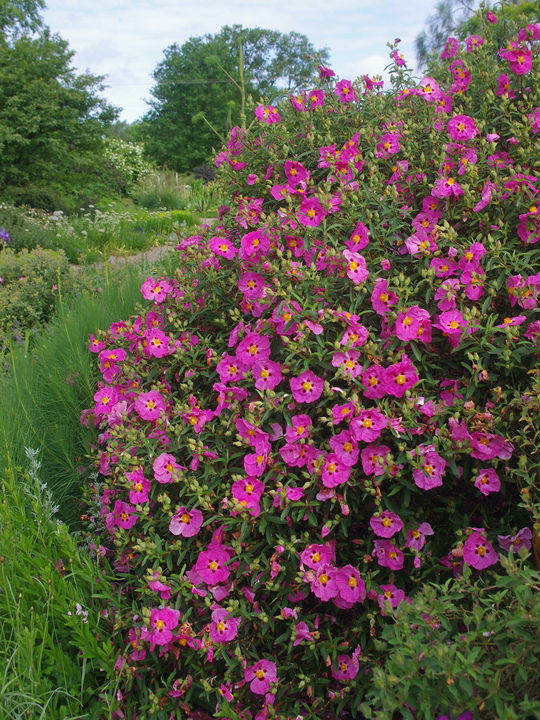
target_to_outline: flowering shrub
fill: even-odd
[[[538,468],[535,375],[539,351],[540,323],[535,319],[539,294],[536,119],[540,109],[537,44],[532,35],[513,44],[531,55],[529,74],[512,69],[516,60],[492,53],[488,24],[484,40],[453,48],[440,75],[415,83],[393,44],[392,91],[383,93],[377,80],[336,81],[331,70],[320,67],[320,86],[276,106],[257,105],[249,134],[236,127],[215,161],[230,205],[221,207],[218,225],[180,242],[177,276],[148,278],[141,288],[149,308],[90,340],[104,378],[82,420],[100,430],[93,452],[100,479],[92,485],[91,533],[100,554],[108,557],[124,595],[112,630],[119,649],[118,672],[123,681],[118,713],[130,710],[130,716],[257,718],[345,718],[356,716],[380,659],[375,639],[421,583],[467,572],[489,577],[508,550],[533,539],[530,511],[539,520],[533,477]],[[513,96],[496,98],[500,69],[506,69]],[[472,708],[482,701],[471,689],[466,699]],[[442,698],[439,713],[453,713]]]

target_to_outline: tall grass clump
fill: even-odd
[[[120,270],[110,271],[103,277],[101,291],[93,294],[84,294],[75,299],[60,300],[57,315],[37,337],[32,349],[14,345],[8,357],[8,364],[0,378],[0,468],[4,470],[24,464],[26,447],[41,449],[41,475],[61,507],[61,518],[72,518],[72,509],[68,500],[79,496],[81,480],[80,473],[88,447],[87,430],[79,422],[80,414],[93,395],[96,375],[87,353],[88,336],[99,328],[132,313],[140,299],[139,289],[143,267],[127,267]]]
[[[114,592],[92,558],[78,548],[66,525],[56,519],[57,508],[50,492],[40,475],[39,452],[28,449],[24,470],[6,469],[0,473],[0,712],[2,720],[80,720],[103,717],[97,695],[101,686],[114,685],[114,648],[104,629],[103,598],[108,596],[114,602]]]

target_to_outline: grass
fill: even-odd
[[[38,335],[31,351],[23,346],[13,347],[9,357],[7,369],[0,378],[0,471],[24,465],[26,447],[42,449],[42,472],[44,480],[62,507],[62,517],[68,521],[77,515],[77,499],[82,478],[79,469],[87,449],[88,437],[79,420],[81,410],[91,406],[95,380],[91,355],[88,350],[88,335],[134,313],[137,303],[141,300],[140,286],[146,271],[145,265],[110,271],[105,267],[101,294],[81,296],[69,303],[60,302],[58,313],[47,328]]]

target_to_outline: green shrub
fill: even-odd
[[[16,187],[7,188],[2,191],[3,199],[17,206],[25,206],[36,209],[52,212],[60,210],[67,211],[71,208],[64,198],[55,190],[49,187],[37,187],[30,186],[18,188]]]
[[[24,248],[32,250],[38,247],[46,249],[54,249],[54,237],[50,227],[46,227],[43,223],[39,222],[38,217],[29,215],[27,211],[21,208],[17,208],[4,202],[0,206],[0,226],[4,227],[9,233],[11,240],[8,247],[16,252]]]
[[[111,551],[107,560],[124,590],[122,620],[111,627],[123,659],[121,712],[140,718],[153,714],[160,720],[189,713],[201,717],[322,720],[359,718],[386,650],[376,643],[396,611],[426,583],[438,583],[452,572],[478,575],[497,592],[497,571],[517,536],[530,542],[540,526],[537,377],[540,333],[540,274],[537,135],[540,130],[539,46],[531,40],[516,38],[519,48],[495,54],[485,23],[486,42],[444,64],[444,84],[427,77],[414,84],[393,44],[392,91],[383,94],[372,78],[336,82],[323,68],[319,87],[273,106],[257,105],[249,132],[236,127],[218,157],[221,191],[228,200],[215,227],[181,241],[175,277],[148,277],[140,290],[153,306],[92,338],[102,377],[83,421],[97,426],[92,463],[101,476],[90,487],[89,533]],[[504,691],[517,698],[526,686],[530,701],[539,702],[538,685],[513,679]],[[453,696],[430,698],[432,713],[454,715]],[[461,704],[480,716],[474,695],[484,690],[481,676]],[[507,69],[512,97],[497,97],[501,68]],[[512,56],[532,60],[525,82]]]
[[[27,330],[38,327],[48,322],[56,306],[58,298],[63,291],[68,295],[74,291],[74,279],[71,273],[68,262],[63,252],[38,249],[29,251],[25,249],[16,253],[10,247],[0,252],[0,334],[3,344],[11,338],[21,340]]]
[[[395,713],[408,720],[420,717],[428,720],[435,718],[440,707],[452,708],[452,717],[468,709],[477,708],[480,717],[512,720],[540,718],[540,649],[538,641],[538,619],[540,615],[540,574],[513,557],[504,561],[504,572],[491,582],[475,578],[468,571],[462,578],[447,581],[444,585],[428,585],[415,595],[411,602],[400,605],[395,621],[384,629],[381,638],[374,642],[378,653],[385,661],[374,667],[371,687],[367,693],[368,701],[360,707],[365,716],[373,720],[391,720]]]

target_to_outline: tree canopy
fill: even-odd
[[[101,150],[104,128],[117,116],[117,110],[96,94],[102,89],[102,77],[89,74],[77,75],[71,65],[73,54],[68,48],[68,43],[45,29],[38,37],[21,36],[11,43],[0,44],[0,151],[3,155],[0,170],[0,186],[34,184],[44,181],[61,181],[63,177],[83,172],[90,156]]]
[[[240,122],[241,101],[240,85],[242,72],[246,91],[257,99],[266,96],[271,98],[282,92],[292,92],[310,83],[314,76],[315,57],[324,62],[328,60],[328,49],[316,50],[306,36],[292,31],[287,34],[258,28],[246,29],[239,25],[224,26],[217,34],[191,38],[181,46],[174,44],[164,50],[164,58],[158,65],[153,75],[156,84],[152,90],[150,109],[138,130],[146,143],[148,152],[155,161],[179,171],[187,171],[208,159],[213,147],[222,144],[216,133],[224,135],[232,126]],[[195,123],[192,118],[203,113],[208,123]],[[240,68],[240,48],[242,52],[243,62]]]
[[[9,36],[16,36],[23,32],[33,32],[42,27],[42,22],[39,12],[45,8],[44,0],[0,0],[0,36],[5,39]]]

